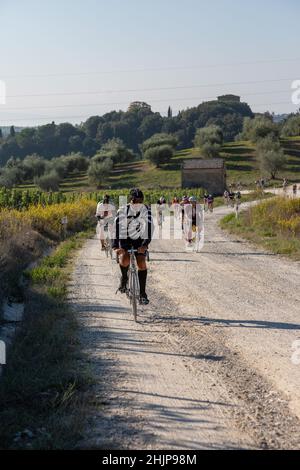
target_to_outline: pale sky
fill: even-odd
[[[5,81],[7,94],[6,105],[0,104],[0,125],[36,125],[52,121],[77,123],[92,115],[101,114],[116,109],[126,110],[132,100],[148,101],[154,111],[158,111],[165,115],[170,104],[175,114],[179,109],[191,107],[224,93],[237,93],[256,111],[272,111],[279,113],[296,111],[298,107],[291,102],[291,82],[300,78],[299,22],[300,16],[300,0],[64,0],[0,0],[1,23],[0,30],[1,51],[0,80]]]

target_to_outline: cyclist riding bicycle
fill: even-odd
[[[287,192],[288,182],[288,181],[285,177],[283,180],[283,190],[285,194]]]
[[[206,212],[208,209],[208,199],[209,195],[206,191],[203,197],[204,209]]]
[[[164,212],[166,205],[166,200],[163,196],[157,201],[156,208],[156,212],[158,223],[161,226],[164,219]]]
[[[293,191],[293,195],[294,197],[297,196],[297,184],[293,184],[292,191]]]
[[[112,234],[112,230],[114,218],[116,213],[116,209],[113,203],[110,203],[110,196],[106,194],[103,197],[102,201],[97,204],[96,215],[98,222],[99,235],[101,244],[101,251],[105,251],[105,237],[106,239],[105,233],[108,229],[111,239]]]
[[[122,294],[126,292],[128,279],[128,273],[130,258],[128,250],[132,248],[137,249],[136,257],[138,268],[138,273],[140,289],[140,304],[147,305],[149,302],[146,292],[147,266],[146,263],[146,252],[151,241],[153,230],[153,223],[150,208],[143,203],[144,197],[143,192],[137,188],[132,188],[129,196],[130,200],[129,204],[120,208],[115,219],[113,248],[119,257],[119,263],[121,271],[121,280],[119,290]]]
[[[196,197],[192,196],[188,200],[188,204],[185,204],[182,214],[182,224],[184,228],[184,233],[185,239],[189,246],[191,246],[194,234],[199,223],[199,216],[200,212],[199,209],[199,205],[197,208],[197,201]]]
[[[180,201],[181,211],[182,228],[182,232],[184,229],[184,224],[183,226],[184,216],[184,210],[185,212],[184,206],[187,204],[189,204],[189,200],[188,196],[184,195],[182,198],[181,203]]]
[[[228,207],[229,204],[229,193],[226,189],[223,194],[224,202]]]
[[[210,212],[213,212],[214,198],[210,193],[207,198],[207,205],[209,211],[210,209]]]
[[[235,194],[231,189],[229,192],[228,198],[229,196],[229,200],[231,207],[234,207]]]
[[[174,213],[175,218],[178,219],[178,218],[180,214],[180,201],[178,197],[174,196],[171,206]]]
[[[236,212],[240,211],[239,210],[239,207],[241,203],[241,192],[239,191],[238,190],[235,194],[235,204]]]

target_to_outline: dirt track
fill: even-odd
[[[152,304],[139,311],[139,323],[133,323],[126,297],[115,293],[118,281],[118,268],[115,262],[108,261],[99,250],[99,243],[96,239],[88,240],[78,257],[70,290],[70,300],[78,312],[82,327],[81,340],[89,363],[97,379],[92,391],[91,417],[85,437],[78,447],[107,448],[182,449],[283,448],[300,448],[300,366],[291,361],[293,341],[300,339],[300,265],[256,249],[244,242],[228,236],[218,228],[217,221],[228,209],[219,208],[205,218],[206,240],[202,253],[186,253],[182,241],[154,241],[151,246],[148,293]]]

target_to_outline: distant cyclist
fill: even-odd
[[[229,204],[229,193],[226,189],[223,194],[224,202],[228,207]]]
[[[172,201],[172,209],[174,213],[175,218],[178,219],[178,218],[180,214],[180,201],[178,197],[174,196],[174,197]]]
[[[229,192],[228,199],[229,197],[229,202],[231,207],[234,207],[235,195],[235,194],[231,189]]]
[[[128,250],[132,248],[137,249],[136,257],[138,268],[138,273],[140,289],[140,303],[146,306],[149,302],[146,292],[147,266],[146,263],[146,252],[151,241],[153,230],[153,223],[150,208],[143,203],[144,199],[143,192],[137,188],[132,188],[129,196],[130,200],[129,204],[120,208],[118,212],[115,220],[113,248],[119,257],[119,263],[121,271],[121,280],[119,290],[122,294],[126,292],[128,279],[128,272],[130,261]]]
[[[205,192],[203,197],[204,209],[206,212],[208,209],[208,200],[209,194],[206,192]]]
[[[187,195],[184,195],[182,198],[181,203],[180,201],[181,211],[182,228],[182,230],[184,230],[184,226],[183,223],[184,219],[184,215],[185,205],[189,204],[189,199]]]
[[[158,224],[161,228],[164,218],[164,213],[166,206],[166,199],[162,196],[157,202],[156,207],[156,211]]]
[[[292,191],[293,189],[293,196],[296,197],[297,195],[297,184],[293,184]]]
[[[240,204],[241,196],[241,192],[239,191],[238,190],[235,194],[235,198],[236,202],[239,202]]]
[[[101,250],[104,251],[105,249],[105,231],[109,231],[111,237],[112,235],[112,229],[116,211],[114,204],[110,202],[110,196],[106,194],[103,197],[102,201],[97,204],[96,215],[98,222],[99,235],[101,244]]]
[[[212,194],[209,194],[207,198],[207,206],[209,211],[212,212],[213,212],[214,204],[214,198]]]
[[[240,211],[239,210],[239,207],[241,203],[241,192],[239,191],[238,190],[235,194],[235,200],[236,212]]]
[[[183,223],[185,231],[185,237],[187,242],[191,244],[192,238],[192,230],[193,226],[196,226],[196,206],[197,202],[196,197],[192,196],[187,199],[189,203],[185,205],[183,213]]]

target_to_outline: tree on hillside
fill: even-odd
[[[172,146],[168,145],[158,145],[160,146],[150,147],[145,151],[144,156],[144,157],[152,163],[156,165],[156,167],[160,167],[161,165],[169,162],[172,157],[174,153],[174,150]]]
[[[173,155],[177,145],[177,141],[176,137],[170,134],[159,133],[152,136],[152,137],[143,142],[142,146],[141,146],[144,157],[153,163],[158,167],[165,163],[169,162]]]
[[[87,137],[94,139],[96,138],[97,131],[100,124],[104,122],[104,118],[99,116],[92,116],[86,120],[84,124],[83,122],[82,128],[85,132]]]
[[[14,126],[11,126],[10,129],[10,133],[9,131],[10,137],[15,137],[15,130]]]
[[[113,162],[110,158],[106,158],[103,162],[101,162],[94,160],[91,161],[88,171],[88,176],[90,184],[96,184],[97,188],[99,188],[106,182],[109,175],[113,168]]]
[[[213,144],[222,145],[223,141],[223,134],[222,130],[219,126],[213,125],[212,125],[198,129],[197,130],[195,136],[194,143],[195,147],[201,147],[205,144]]]
[[[88,169],[89,163],[89,159],[81,154],[80,152],[74,152],[62,157],[65,161],[67,165],[67,170],[68,174],[76,172],[86,171]]]
[[[37,154],[34,154],[26,156],[22,163],[24,170],[25,175],[24,176],[26,180],[32,180],[36,177],[39,177],[45,172],[46,164],[45,160]]]
[[[41,154],[46,158],[51,158],[57,155],[57,143],[56,130],[56,126],[54,122],[48,124],[42,125],[37,127],[33,136],[33,138],[37,146],[37,151]]]
[[[215,143],[214,144],[210,143],[205,143],[201,148],[201,154],[206,158],[219,158],[220,156],[221,145]]]
[[[143,141],[149,138],[153,135],[160,132],[162,127],[163,121],[163,119],[159,113],[154,113],[148,115],[144,117],[141,124],[138,129],[139,133],[140,134]]]
[[[131,150],[127,148],[122,140],[118,138],[114,138],[109,140],[102,146],[100,150],[96,155],[100,155],[104,156],[105,155],[111,158],[114,164],[119,163],[128,162],[134,160],[135,156]]]
[[[280,145],[279,141],[274,140],[272,136],[269,136],[260,140],[257,145],[257,157],[260,164],[261,171],[269,173],[272,179],[276,178],[277,173],[284,168],[287,160],[283,150]]]
[[[23,171],[21,167],[17,165],[13,166],[7,167],[1,169],[0,176],[0,187],[12,188],[17,185],[22,183],[24,175]]]
[[[59,176],[56,171],[53,170],[39,177],[34,180],[35,183],[41,190],[46,191],[59,191],[59,184],[61,180]]]
[[[195,135],[194,144],[196,148],[200,148],[203,156],[207,158],[215,158],[219,157],[219,153],[221,149],[221,146],[223,142],[223,133],[221,128],[215,125],[211,125],[206,127],[198,129],[197,130]]]
[[[171,146],[175,151],[177,144],[177,140],[175,136],[170,134],[164,133],[157,133],[148,139],[144,141],[141,147],[143,152],[145,152],[150,148],[163,145],[166,145]]]
[[[222,102],[216,100],[201,103],[197,106],[183,110],[173,117],[170,107],[166,117],[152,111],[150,105],[144,102],[133,102],[127,111],[112,111],[100,116],[92,116],[78,126],[67,123],[56,125],[54,122],[32,128],[25,128],[17,133],[12,125],[11,134],[0,141],[0,165],[4,165],[11,156],[23,158],[34,153],[41,155],[47,159],[51,159],[74,152],[80,151],[87,156],[93,156],[105,144],[110,140],[116,138],[121,139],[126,147],[134,152],[138,152],[142,143],[153,135],[162,133],[171,134],[176,138],[179,148],[186,148],[191,146],[197,129],[213,124],[221,127],[225,141],[232,140],[236,134],[242,131],[242,119],[246,116],[253,119],[253,114],[249,106],[245,103],[230,101]]]
[[[170,106],[169,105],[167,114],[168,118],[172,118],[172,110]]]
[[[295,136],[299,136],[300,134],[300,114],[296,114],[298,115],[291,115],[284,123],[281,130],[281,137],[285,138]]]
[[[72,135],[69,139],[68,144],[69,142],[69,148],[71,152],[81,152],[81,151],[83,147],[83,139],[78,135]]]
[[[243,140],[249,140],[255,143],[259,140],[269,136],[273,139],[277,139],[279,135],[279,126],[273,122],[271,115],[259,115],[252,119],[245,117],[243,124],[243,130],[239,138]]]
[[[131,103],[130,104],[128,108],[129,113],[130,112],[134,112],[142,110],[150,111],[151,113],[151,107],[148,103],[140,101],[135,101]]]

